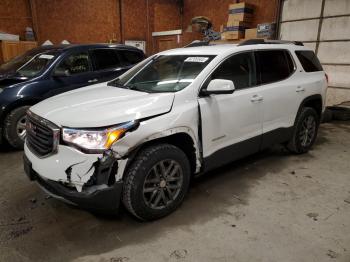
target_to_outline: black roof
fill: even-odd
[[[34,49],[36,52],[45,51],[56,51],[77,50],[84,50],[94,48],[114,48],[130,50],[134,50],[143,52],[135,47],[121,44],[96,43],[94,44],[70,44],[50,45],[43,45],[38,47]]]
[[[279,40],[275,40],[257,39],[249,39],[244,41],[237,45],[240,46],[250,45],[263,44],[292,44],[301,46],[305,46],[304,45],[302,42],[298,41],[291,41]]]

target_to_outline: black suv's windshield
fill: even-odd
[[[40,53],[36,52],[28,52],[11,60],[8,62],[0,66],[0,72],[15,74],[29,78],[38,75],[41,71],[45,69],[47,65],[51,63],[57,56],[59,52],[57,51],[49,51]]]
[[[194,80],[199,74],[210,62],[215,56],[209,55],[163,55],[144,62],[135,67],[119,78],[111,82],[110,85],[132,89],[151,93],[154,92],[176,92],[183,89],[194,81]]]

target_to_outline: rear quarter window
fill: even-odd
[[[121,63],[126,66],[133,65],[138,63],[144,59],[144,57],[143,53],[137,51],[123,50],[119,50],[118,53],[121,60]]]
[[[297,51],[295,52],[305,72],[312,72],[323,71],[322,65],[321,64],[313,51]]]
[[[116,68],[120,66],[120,62],[118,56],[113,49],[94,49],[93,51],[92,49],[92,54],[94,61],[94,69],[97,70],[103,70],[112,68]]]

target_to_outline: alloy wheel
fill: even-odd
[[[22,140],[24,140],[26,136],[26,116],[22,116],[18,121],[16,127],[16,129],[18,137]]]
[[[309,146],[312,142],[314,138],[316,131],[316,122],[315,118],[311,115],[307,116],[302,123],[301,128],[299,135],[299,138],[302,146],[305,147]]]
[[[183,172],[181,167],[179,163],[173,160],[162,160],[154,165],[149,172],[146,177],[144,182],[143,191],[143,197],[145,202],[147,206],[153,209],[162,209],[170,205],[178,196],[181,190],[183,182]]]

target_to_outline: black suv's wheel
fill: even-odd
[[[293,136],[289,142],[288,141],[287,147],[291,152],[299,154],[308,152],[314,143],[317,136],[319,124],[319,117],[317,113],[314,109],[309,107],[304,107],[301,111],[297,117],[296,122],[294,127],[294,131]]]
[[[128,211],[141,220],[154,220],[166,216],[175,210],[182,202],[188,190],[190,182],[190,164],[184,152],[175,146],[167,144],[160,144],[146,148],[139,153],[134,161],[126,172],[124,181],[123,196],[123,202]]]
[[[23,149],[24,141],[26,134],[26,113],[30,106],[24,106],[17,108],[10,112],[6,117],[4,123],[4,136],[8,143],[14,148],[19,149]]]

